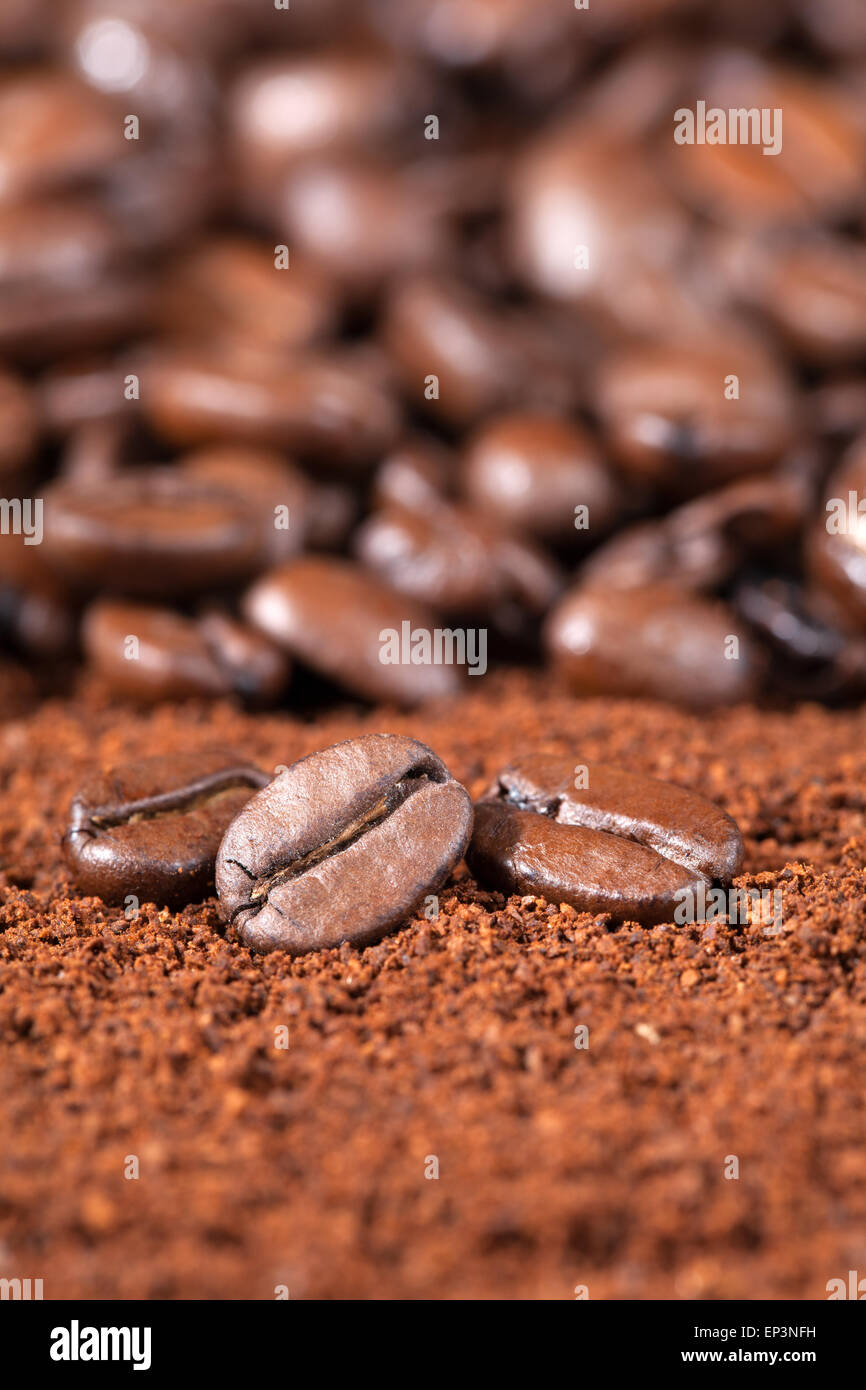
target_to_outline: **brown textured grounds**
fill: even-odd
[[[570,1298],[584,1284],[592,1298],[825,1298],[827,1279],[866,1269],[866,1106],[863,1081],[866,1027],[866,711],[726,712],[701,718],[637,702],[575,701],[528,675],[487,677],[453,710],[330,714],[317,725],[196,704],[143,713],[110,705],[92,684],[23,716],[29,692],[21,675],[7,671],[0,692],[7,723],[0,736],[0,1040],[0,1276],[43,1277],[46,1298],[271,1298],[280,1284],[295,1298]],[[619,928],[537,900],[505,900],[478,890],[464,869],[443,893],[438,922],[418,917],[374,948],[325,952],[298,960],[254,957],[222,935],[213,901],[175,915],[146,907],[138,921],[70,892],[58,849],[66,807],[84,769],[133,756],[223,743],[272,766],[357,732],[408,731],[431,744],[475,794],[508,758],[537,745],[644,770],[705,792],[738,818],[746,840],[744,884],[785,889],[784,931],[768,936],[762,927]],[[138,1155],[140,1179],[124,1179],[126,1156]],[[574,1049],[576,1026],[589,1027],[589,1050]],[[739,1181],[724,1178],[727,1155],[739,1157]],[[438,1156],[440,1179],[425,1179],[426,1156]],[[290,1049],[274,1047],[280,1025],[290,1028]]]

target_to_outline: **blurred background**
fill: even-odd
[[[13,704],[72,686],[132,701],[227,695],[262,706],[369,692],[349,660],[318,672],[309,645],[258,621],[245,597],[251,585],[315,552],[445,621],[489,625],[494,662],[550,663],[575,692],[660,695],[700,707],[746,698],[860,700],[866,684],[866,308],[866,7],[861,0],[590,0],[350,0],[105,0],[0,0],[0,493],[45,502],[39,544],[23,510],[6,507],[0,545],[0,631],[5,699]],[[782,149],[675,142],[675,112],[698,106],[781,111]],[[131,675],[121,649],[131,630],[144,635],[149,658]],[[720,655],[727,634],[741,643],[735,665]],[[837,498],[846,516],[827,529]]]

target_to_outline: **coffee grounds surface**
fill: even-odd
[[[408,714],[346,708],[309,723],[283,715],[242,715],[230,703],[169,705],[147,712],[111,702],[92,678],[34,708],[22,677],[12,670],[0,685],[0,865],[0,1276],[43,1278],[45,1298],[273,1299],[283,1286],[292,1298],[570,1299],[584,1285],[591,1299],[826,1298],[826,1281],[866,1267],[866,817],[866,710],[833,712],[812,705],[783,713],[746,707],[699,716],[640,701],[575,700],[532,673],[497,673],[455,703]],[[137,920],[72,890],[59,848],[69,801],[87,772],[130,758],[224,746],[269,769],[341,739],[376,731],[412,734],[431,746],[476,796],[507,761],[533,748],[615,764],[695,788],[738,819],[747,849],[739,886],[783,891],[783,925],[620,926],[538,899],[506,898],[479,890],[464,866],[441,892],[438,919],[416,914],[402,929],[362,952],[347,946],[302,957],[253,956],[220,924],[214,900],[174,913],[143,904]]]

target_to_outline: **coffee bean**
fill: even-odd
[[[160,350],[144,368],[143,405],[155,428],[175,443],[192,444],[229,441],[285,450],[291,454],[320,461],[334,471],[354,471],[367,465],[390,445],[400,423],[391,398],[368,374],[335,358],[308,355],[284,360],[273,355],[236,355],[195,348]]]
[[[807,541],[807,563],[809,572],[817,588],[835,606],[841,625],[850,631],[866,631],[866,436],[852,445],[826,485],[825,506],[810,530]]]
[[[689,495],[773,465],[794,441],[795,405],[783,371],[749,347],[734,344],[709,350],[654,347],[616,354],[601,368],[598,381],[598,406],[608,441],[619,462],[632,476],[679,495]]]
[[[118,766],[87,780],[72,801],[64,844],[64,855],[80,892],[121,904],[129,897],[174,908],[202,900],[212,892],[216,853],[227,826],[255,792],[269,784],[269,776],[257,768],[234,763],[223,751],[210,753],[153,757]]]
[[[411,657],[395,662],[382,659],[390,654],[384,640],[387,633],[418,632],[433,634],[437,623],[432,609],[396,593],[359,567],[341,560],[312,556],[294,560],[264,575],[245,596],[240,607],[247,621],[307,666],[346,689],[369,700],[409,706],[456,693],[461,684],[461,668],[452,664],[412,664]]]
[[[34,400],[23,381],[7,371],[0,370],[0,479],[5,480],[17,476],[34,452],[38,435],[37,415]]]
[[[258,951],[284,950],[295,955],[348,943],[360,947],[376,941],[411,915],[426,896],[436,893],[464,853],[472,828],[472,806],[468,794],[429,747],[407,737],[375,733],[339,744],[294,763],[251,801],[228,827],[218,853],[216,879],[221,912],[247,945]]]
[[[752,699],[757,689],[761,663],[753,642],[724,605],[685,594],[674,585],[660,584],[621,591],[579,586],[567,593],[550,614],[545,624],[545,642],[551,662],[572,690],[583,695],[618,695],[666,700],[701,709]]]
[[[424,92],[418,88],[418,73],[382,48],[358,48],[283,56],[246,68],[229,94],[228,119],[232,138],[244,163],[259,165],[272,175],[290,160],[327,148],[374,143],[406,121],[411,113],[419,111]]]
[[[133,469],[109,483],[59,482],[45,492],[45,559],[52,567],[79,588],[159,597],[209,591],[249,577],[258,568],[261,524],[253,509],[240,503],[237,497],[176,469]]]
[[[515,273],[534,290],[568,302],[578,302],[605,323],[656,339],[695,315],[685,302],[679,285],[691,230],[683,211],[649,169],[643,152],[628,142],[583,129],[579,123],[570,123],[526,145],[514,165],[511,182],[509,235]]]
[[[732,605],[764,642],[771,653],[774,689],[793,699],[834,701],[862,697],[866,690],[866,639],[847,633],[836,625],[834,606],[819,592],[808,589],[797,581],[780,577],[751,576],[738,581],[731,597]]]
[[[238,695],[255,703],[271,702],[283,692],[288,681],[289,665],[285,655],[262,635],[220,612],[212,612],[195,621],[167,609],[113,600],[101,600],[88,607],[82,625],[82,647],[91,666],[117,695],[143,701],[194,698],[215,698]]]
[[[13,201],[61,188],[98,173],[103,166],[127,153],[121,123],[109,101],[69,75],[57,70],[37,69],[21,75],[7,76],[0,84],[0,201]]]
[[[763,555],[793,543],[806,514],[809,492],[807,481],[792,470],[742,479],[674,508],[666,517],[637,523],[621,531],[596,550],[581,569],[581,583],[595,587],[636,588],[670,581],[685,589],[709,591],[726,583],[753,550]]]
[[[376,472],[373,482],[372,499],[376,505],[383,508],[393,505],[420,512],[430,506],[436,506],[456,491],[457,463],[451,452],[426,435],[408,438],[383,460]]]
[[[574,540],[587,532],[596,536],[608,529],[619,511],[618,487],[589,434],[575,423],[564,418],[539,413],[515,412],[493,418],[482,427],[470,442],[464,463],[463,484],[467,496],[476,507],[504,524],[526,534],[553,541]],[[576,530],[576,509],[580,506],[588,508],[588,529]]]
[[[204,484],[209,484],[237,497],[242,508],[256,510],[260,525],[260,553],[262,566],[280,563],[303,549],[312,525],[314,512],[319,505],[312,485],[302,473],[277,452],[236,445],[216,445],[187,454],[178,462],[189,475]]]
[[[673,142],[669,128],[660,131],[661,154],[684,199],[703,213],[737,227],[797,226],[812,221],[837,221],[857,208],[862,198],[866,140],[843,96],[809,74],[762,62],[754,53],[711,50],[706,60],[692,73],[688,105],[693,110],[698,96],[709,108],[783,111],[784,129],[777,123],[778,148],[771,157],[764,157],[764,141],[739,141],[722,144]]]
[[[575,390],[571,375],[547,334],[521,316],[504,312],[473,291],[445,276],[415,276],[399,283],[386,303],[383,327],[383,340],[408,395],[427,411],[454,426],[466,426],[488,411],[504,407],[517,391],[526,398],[528,404],[569,405]]]
[[[299,264],[293,253],[288,269],[277,269],[273,247],[263,246],[250,239],[224,238],[208,242],[185,256],[168,276],[161,297],[160,318],[168,331],[183,336],[195,335],[210,342],[235,336],[277,351],[301,348],[322,337],[334,325],[336,306],[331,280],[313,265]]]
[[[284,183],[279,206],[279,224],[289,244],[333,277],[354,296],[367,296],[398,272],[411,273],[445,261],[451,249],[443,212],[405,172],[378,161],[359,160],[357,154],[304,163],[290,172]],[[335,207],[341,209],[338,218],[330,214]]]
[[[509,766],[475,808],[475,828],[466,861],[481,882],[507,894],[539,894],[555,904],[568,903],[582,912],[609,914],[614,921],[636,921],[647,925],[673,920],[677,906],[714,882],[728,884],[740,870],[743,854],[742,836],[732,818],[701,796],[668,783],[596,764],[587,765],[576,788],[575,762],[558,756],[534,755]]]
[[[427,602],[442,612],[460,615],[487,611],[512,599],[541,614],[547,609],[561,586],[556,568],[543,552],[504,531],[480,512],[442,502],[417,509],[393,505],[370,515],[355,533],[355,552],[361,561],[396,591]]]

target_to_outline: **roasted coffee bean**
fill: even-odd
[[[760,673],[760,659],[754,644],[725,605],[682,593],[675,585],[658,584],[638,589],[618,590],[579,586],[567,593],[548,617],[545,626],[545,645],[554,666],[574,692],[586,695],[617,695],[665,700],[701,709],[748,700],[755,695]]]
[[[288,243],[356,296],[368,295],[398,273],[412,273],[445,261],[451,248],[444,215],[407,173],[379,162],[361,161],[355,156],[306,162],[286,176],[278,208],[279,223]]]
[[[809,499],[807,480],[792,470],[743,479],[692,500],[669,512],[666,517],[640,522],[617,533],[592,554],[580,571],[581,584],[597,587],[632,588],[671,581],[687,590],[710,591],[728,581],[752,550],[765,554],[793,543],[804,520]]]
[[[213,891],[215,858],[225,829],[254,793],[266,786],[271,778],[257,768],[233,762],[230,754],[215,752],[153,757],[121,765],[88,779],[72,801],[63,852],[80,892],[135,908],[148,901],[175,908],[202,900]]]
[[[619,462],[634,477],[681,496],[701,492],[740,476],[770,468],[794,442],[795,402],[784,372],[760,353],[741,344],[707,350],[654,347],[615,354],[599,371],[598,405],[608,441]]]
[[[620,498],[617,484],[587,431],[571,420],[541,413],[514,412],[488,420],[470,441],[464,462],[463,487],[472,504],[507,527],[547,540],[562,541],[579,536],[577,508],[588,508],[582,531],[595,535],[607,530],[618,514]]]
[[[854,443],[827,483],[824,509],[811,528],[807,542],[807,561],[810,574],[819,591],[832,603],[843,626],[849,630],[866,631],[866,436]]]
[[[312,485],[303,474],[278,453],[261,449],[215,445],[184,456],[179,462],[186,472],[204,484],[210,484],[238,497],[241,507],[255,509],[260,521],[260,568],[287,560],[304,548],[313,519],[312,514],[318,505]]]
[[[264,636],[216,610],[195,621],[167,609],[103,599],[89,606],[82,624],[82,647],[91,666],[116,694],[144,702],[196,697],[213,698],[238,695],[253,703],[272,703],[285,689],[290,671],[287,657]]]
[[[45,493],[45,558],[52,568],[78,588],[156,597],[211,591],[249,578],[260,564],[260,519],[235,496],[177,470],[153,468],[126,472],[109,483],[59,482]]]
[[[789,698],[832,701],[862,696],[866,690],[866,640],[845,632],[835,625],[835,610],[820,594],[807,589],[797,581],[776,576],[746,578],[737,583],[731,598],[735,610],[764,642],[773,657],[773,688]]]
[[[273,173],[295,158],[328,148],[374,144],[419,112],[425,94],[417,71],[381,48],[355,48],[351,50],[295,54],[248,67],[239,77],[228,97],[229,129],[241,160]]]
[[[436,894],[464,853],[472,829],[472,806],[468,794],[429,747],[407,737],[373,733],[307,756],[278,775],[266,790],[254,797],[230,825],[218,850],[216,881],[222,916],[235,926],[245,944],[258,951],[284,950],[295,955],[348,943],[360,947],[376,941],[407,918],[428,895]]]
[[[417,436],[406,440],[384,459],[377,470],[373,481],[372,498],[376,505],[384,508],[392,505],[422,512],[430,506],[437,506],[455,493],[457,478],[457,463],[452,454],[430,437]]]
[[[247,621],[309,667],[350,691],[370,700],[409,706],[456,693],[462,681],[450,644],[441,663],[436,661],[436,618],[430,608],[396,593],[359,567],[341,560],[316,556],[296,559],[264,575],[243,598],[242,611]],[[421,637],[412,652],[413,634],[422,634],[431,651],[425,653]]]
[[[495,609],[498,604],[513,599],[536,613],[545,612],[562,585],[555,566],[542,551],[503,530],[480,512],[442,502],[422,509],[392,506],[371,514],[355,533],[355,551],[360,561],[396,591],[429,603],[438,610],[450,614],[472,614]]]
[[[32,394],[18,377],[6,371],[0,370],[0,481],[17,475],[33,454],[37,442],[38,428],[36,408]]]
[[[811,75],[765,64],[753,53],[715,50],[691,75],[689,96],[682,106],[694,109],[697,96],[706,103],[706,109],[783,111],[784,125],[774,116],[773,125],[761,138],[713,144],[696,140],[678,144],[664,125],[659,136],[661,155],[685,200],[705,214],[737,227],[801,225],[810,221],[836,221],[853,212],[862,202],[866,140],[843,96]],[[763,157],[767,148],[774,150],[770,157]]]
[[[38,69],[4,78],[0,85],[0,201],[13,201],[62,188],[100,172],[104,166],[128,153],[129,145],[124,139],[122,122],[109,100],[64,72]]]
[[[518,315],[505,313],[471,290],[446,277],[428,276],[406,279],[394,289],[386,305],[383,327],[384,343],[408,394],[423,408],[456,426],[466,426],[488,411],[504,407],[518,390],[531,404],[545,403],[553,407],[570,404],[575,390],[565,363],[559,360],[555,344],[535,325]]]
[[[225,238],[206,242],[181,260],[166,280],[161,297],[160,319],[169,332],[182,336],[194,336],[211,343],[226,338],[241,338],[275,351],[297,349],[323,337],[334,325],[336,302],[331,280],[313,265],[300,263],[293,254],[288,269],[277,268],[274,249],[243,238]]]
[[[80,427],[106,422],[117,423],[134,421],[138,411],[138,400],[127,391],[127,377],[133,370],[132,365],[101,358],[69,361],[44,373],[36,386],[38,410],[48,432],[64,435]]]
[[[393,400],[368,374],[339,360],[309,355],[284,360],[273,355],[232,355],[201,349],[161,350],[143,369],[143,405],[155,428],[173,442],[191,444],[229,441],[285,450],[294,455],[311,457],[334,470],[352,471],[369,464],[391,444],[399,424]]]
[[[821,437],[836,442],[847,442],[866,430],[866,376],[842,375],[830,377],[808,394],[805,412],[815,432]]]
[[[679,905],[696,913],[703,891],[715,882],[728,885],[741,868],[743,853],[742,835],[733,819],[704,797],[671,784],[596,764],[588,765],[578,781],[574,761],[557,756],[535,755],[508,766],[475,809],[475,826],[466,862],[481,882],[506,894],[538,894],[557,904],[566,902],[582,912],[609,914],[614,922],[635,921],[648,925],[674,920]]]
[[[647,334],[653,339],[678,328],[691,314],[679,288],[691,230],[686,216],[648,167],[643,152],[623,140],[611,139],[598,130],[586,131],[576,122],[529,144],[515,163],[510,196],[510,242],[514,272],[533,289],[558,299],[580,303],[618,329]]]

